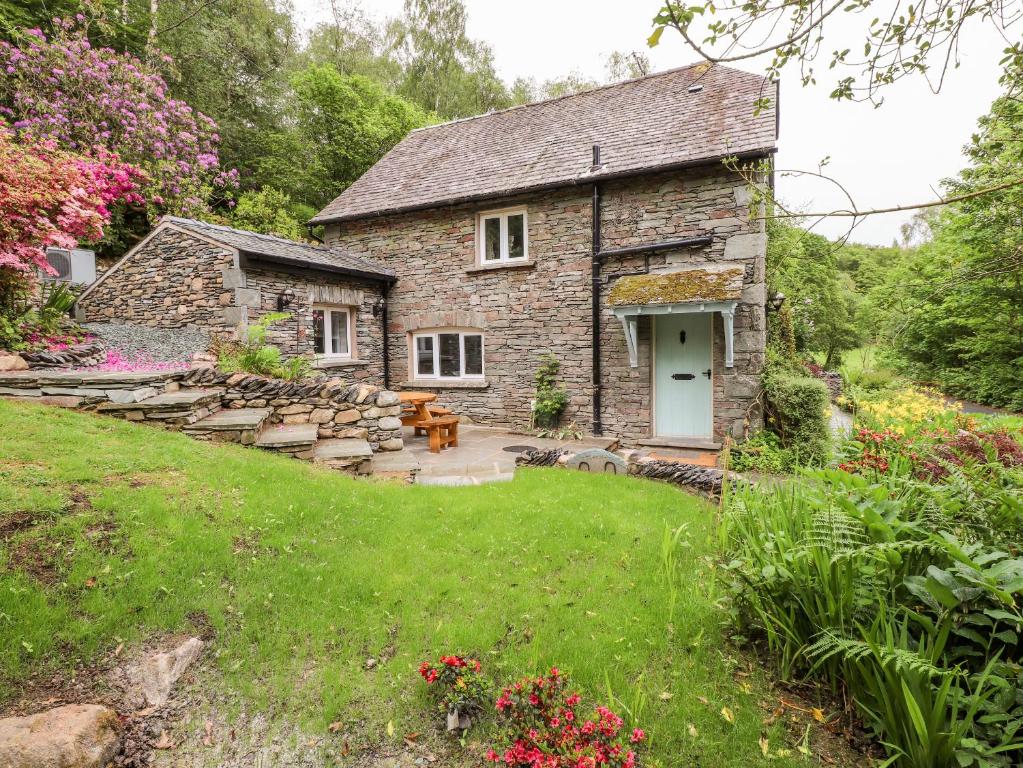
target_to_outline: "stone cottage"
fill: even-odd
[[[346,365],[389,386],[439,392],[442,404],[477,422],[502,426],[528,425],[540,355],[551,351],[561,363],[560,379],[570,397],[564,419],[585,432],[618,436],[628,443],[707,447],[757,426],[765,341],[765,231],[744,181],[722,161],[756,163],[774,155],[777,137],[776,86],[762,77],[729,68],[699,64],[555,99],[415,130],[309,222],[324,227],[325,246],[306,245],[170,218],[85,294],[78,307],[87,316],[159,324],[196,322],[224,332],[237,332],[258,315],[281,307],[295,318],[274,339],[289,353],[315,355],[321,365]],[[348,346],[333,346],[348,330]]]
[[[241,337],[250,323],[271,312],[287,312],[290,317],[271,326],[267,339],[289,356],[310,355],[317,366],[356,379],[383,380],[384,296],[397,277],[391,269],[369,259],[349,255],[336,248],[298,242],[167,215],[151,233],[83,292],[76,304],[76,318],[85,321],[114,321],[163,328],[198,327],[225,338]]]

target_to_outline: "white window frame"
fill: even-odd
[[[526,206],[480,212],[477,217],[477,261],[480,266],[523,263],[529,261],[528,216]],[[521,215],[523,222],[523,256],[513,258],[509,257],[508,217]],[[498,259],[486,259],[486,221],[496,218],[500,223],[500,232],[499,236],[500,250]]]
[[[353,358],[354,335],[354,314],[351,307],[317,304],[310,307],[310,312],[324,311],[324,352],[315,352],[315,330],[313,334],[314,353],[317,360],[348,360]],[[347,353],[336,353],[325,351],[332,348],[331,322],[328,314],[333,312],[346,314],[347,342]]]
[[[412,333],[411,338],[412,361],[413,367],[412,371],[414,380],[447,381],[478,381],[485,378],[485,335],[481,330],[471,329],[446,328],[426,331],[417,331]],[[459,335],[459,374],[455,376],[442,376],[440,372],[440,352],[439,335]],[[466,374],[465,369],[466,360],[465,349],[465,336],[479,336],[481,348],[481,373]],[[432,337],[433,345],[432,357],[433,367],[433,374],[419,374],[420,353],[417,339],[425,337]]]

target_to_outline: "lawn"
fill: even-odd
[[[180,435],[93,416],[0,401],[0,703],[12,701],[26,682],[47,672],[92,664],[122,643],[129,648],[158,634],[206,630],[212,638],[201,672],[249,711],[285,711],[306,732],[325,736],[330,722],[347,722],[371,741],[429,729],[434,718],[416,669],[420,661],[453,651],[478,654],[491,678],[500,684],[555,664],[569,673],[587,698],[632,714],[650,735],[647,764],[719,766],[766,764],[758,739],[766,734],[773,766],[803,762],[776,750],[798,746],[783,723],[763,724],[779,697],[759,668],[726,642],[712,567],[715,543],[714,508],[673,488],[647,481],[550,470],[521,471],[514,482],[471,488],[410,487],[358,480],[251,449],[197,443]],[[677,596],[672,629],[667,622],[671,594],[662,551],[666,530],[685,527],[672,576]]]

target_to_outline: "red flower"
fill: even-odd
[[[639,728],[635,728],[632,733],[629,740],[633,743],[638,743],[645,738],[645,732]]]

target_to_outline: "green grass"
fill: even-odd
[[[725,642],[710,563],[714,551],[713,508],[668,486],[632,479],[550,470],[524,471],[511,483],[465,488],[408,487],[361,481],[253,450],[197,443],[177,434],[71,412],[0,401],[0,526],[34,518],[0,542],[0,703],[34,675],[94,661],[124,642],[128,647],[162,632],[187,632],[207,621],[215,632],[207,657],[208,673],[250,710],[284,711],[316,734],[333,720],[357,720],[381,740],[390,721],[397,735],[428,728],[433,718],[415,668],[421,660],[449,652],[476,652],[499,684],[554,664],[567,671],[591,702],[606,701],[610,687],[618,709],[642,709],[640,720],[652,737],[648,758],[661,765],[742,766],[764,763],[757,737],[766,732],[773,749],[794,745],[781,724],[762,724],[778,694],[769,690],[765,676]],[[666,625],[670,590],[661,551],[666,528],[687,527],[676,554],[674,632]],[[386,660],[374,671],[364,668],[368,657]],[[796,764],[795,758],[770,759],[772,765]],[[719,713],[724,706],[734,712],[734,725]]]

